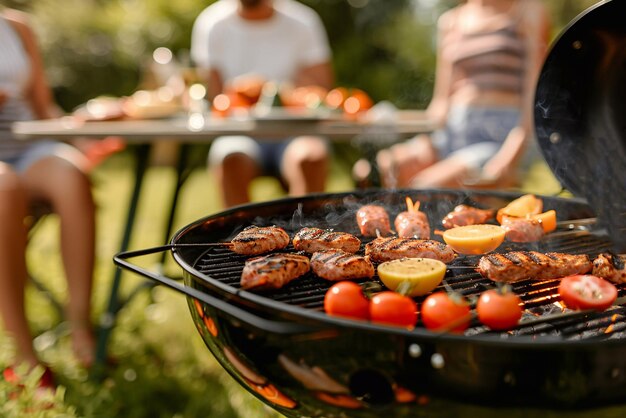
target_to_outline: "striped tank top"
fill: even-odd
[[[11,130],[11,124],[15,121],[34,119],[32,109],[24,98],[24,94],[30,78],[30,60],[20,37],[10,22],[0,15],[0,91],[6,96],[4,102],[0,107],[0,160],[12,159],[31,145],[27,142],[14,140]]]
[[[453,65],[457,70],[453,82],[453,91],[468,85],[476,87],[481,91],[521,92],[523,88],[525,48],[519,29],[521,15],[517,6],[506,15],[498,16],[498,19],[480,28],[466,29],[460,24],[455,36],[447,40],[446,52]]]

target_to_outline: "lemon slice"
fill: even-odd
[[[391,290],[398,290],[402,286],[402,293],[408,296],[419,296],[424,295],[430,292],[440,284],[443,279],[447,268],[445,264],[439,260],[424,258],[404,258],[381,263],[377,269],[378,276],[385,286]]]
[[[462,254],[477,255],[487,253],[493,251],[503,242],[506,232],[502,227],[496,225],[486,224],[471,225],[456,227],[445,231],[443,234],[443,240],[455,251]]]

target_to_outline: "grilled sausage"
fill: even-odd
[[[355,253],[360,249],[361,241],[356,237],[350,234],[343,232],[337,232],[332,230],[309,227],[306,227],[297,232],[293,239],[293,245],[295,249],[309,253],[332,249],[340,249],[349,253]]]
[[[384,236],[389,235],[391,230],[389,216],[386,210],[382,206],[374,205],[365,205],[358,210],[356,214],[357,223],[363,236]]]
[[[249,226],[243,230],[232,239],[232,251],[244,255],[257,255],[284,248],[288,246],[290,238],[284,229],[275,226],[265,227]]]
[[[405,211],[398,214],[394,222],[395,229],[399,237],[404,238],[409,238],[426,239],[430,238],[430,228],[427,216],[423,211]]]
[[[503,217],[501,226],[506,232],[505,238],[512,242],[534,242],[539,240],[544,236],[544,231],[541,223],[534,219]]]
[[[592,274],[603,278],[613,283],[618,284],[626,283],[626,256],[622,255],[615,255],[607,253],[603,253],[598,255],[593,261],[593,265]]]
[[[452,261],[457,256],[450,246],[435,240],[424,240],[409,238],[398,238],[392,237],[386,238],[380,237],[365,245],[365,254],[369,256],[372,261],[377,262],[381,262],[403,258],[413,258],[418,257],[436,259],[445,263]]]
[[[268,288],[277,289],[282,287],[291,281],[307,273],[310,269],[310,262],[307,256],[288,253],[275,253],[273,254],[257,257],[247,260],[244,266],[241,277],[241,287],[245,289],[264,289]]]
[[[494,216],[494,210],[477,208],[467,205],[462,204],[455,207],[453,211],[447,214],[442,221],[442,224],[445,229],[449,229],[460,226],[472,225],[485,223]]]
[[[584,274],[592,270],[592,263],[588,255],[576,255],[552,252],[543,254],[535,251],[515,251],[506,253],[491,253],[480,258],[477,271],[485,277],[498,282],[511,283],[523,280],[542,280],[555,279],[576,274]]]
[[[337,249],[333,249],[313,253],[311,260],[311,267],[314,273],[318,276],[331,281],[356,279],[363,278],[370,278],[374,276],[374,267],[369,258],[347,252]]]

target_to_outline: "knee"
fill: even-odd
[[[314,137],[299,137],[290,143],[285,152],[284,160],[291,161],[301,166],[304,165],[310,165],[323,164],[327,162],[329,157],[328,145],[322,138]]]
[[[0,162],[0,194],[7,196],[19,192],[23,190],[23,185],[21,180],[18,174],[9,166]]]

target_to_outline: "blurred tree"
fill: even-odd
[[[161,46],[170,48],[184,65],[188,64],[188,51],[193,21],[200,11],[215,0],[8,0],[4,4],[31,12],[34,17],[52,86],[58,101],[64,109],[69,110],[95,96],[104,95],[118,96],[131,94],[139,86],[154,49]],[[456,0],[300,0],[318,11],[326,25],[334,55],[334,62],[338,85],[361,88],[369,93],[375,101],[388,100],[403,108],[425,106],[431,97],[435,60],[435,27],[437,18],[442,11],[458,3]],[[551,0],[546,2],[552,12],[555,36],[565,24],[587,7],[597,2],[593,0]]]

